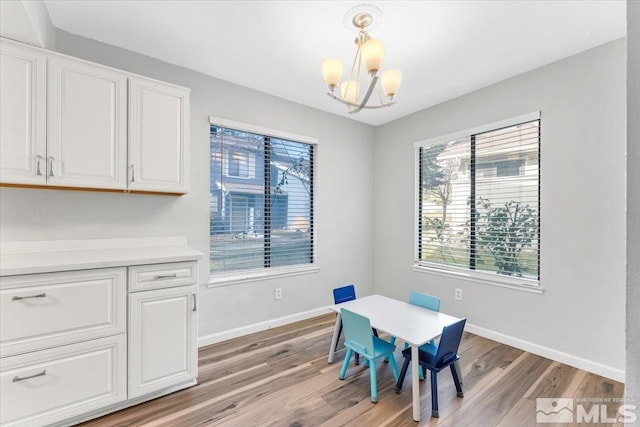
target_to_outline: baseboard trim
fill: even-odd
[[[466,331],[494,341],[514,347],[558,362],[584,370],[616,381],[624,383],[625,379],[625,374],[624,370],[619,369],[573,355],[559,351],[507,335],[474,325],[467,323],[465,327]]]
[[[200,337],[198,340],[198,346],[201,347],[209,345],[265,330],[318,316],[324,315],[330,313],[328,306],[281,317],[236,328]]]

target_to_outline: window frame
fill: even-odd
[[[542,273],[540,261],[540,249],[538,256],[539,271],[538,280],[534,279],[499,275],[491,272],[473,270],[468,267],[459,267],[426,261],[419,259],[419,238],[420,216],[421,187],[420,166],[420,149],[437,144],[468,137],[474,135],[541,119],[540,111],[534,112],[491,123],[420,141],[414,143],[414,227],[413,232],[414,238],[413,247],[414,251],[413,272],[430,273],[451,278],[457,278],[478,283],[541,294],[545,291],[542,285]],[[542,141],[542,133],[539,137],[538,157],[539,161],[538,182],[538,220],[539,234],[538,245],[541,245],[541,233],[542,235],[540,202],[541,194],[541,176],[540,161]]]
[[[313,239],[312,243],[313,259],[311,263],[292,266],[261,268],[261,269],[241,270],[212,274],[209,266],[209,279],[207,283],[207,288],[226,286],[275,278],[305,274],[317,273],[319,269],[317,254],[318,242],[317,200],[317,158],[318,138],[293,133],[213,116],[209,116],[209,125],[262,135],[268,137],[312,145],[314,150],[312,169],[313,170],[312,191],[310,206],[313,223]],[[212,186],[209,182],[209,192]]]

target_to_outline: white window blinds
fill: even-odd
[[[270,136],[212,125],[210,133],[210,269],[213,274],[245,270],[261,270],[270,268],[313,264],[314,260],[314,243],[313,210],[314,144],[275,138]]]
[[[417,189],[417,239],[416,261],[418,265],[438,268],[468,270],[488,275],[523,279],[536,285],[539,280],[540,228],[539,223],[540,199],[540,120],[536,119],[456,136],[457,137],[418,145],[416,149],[418,182]]]

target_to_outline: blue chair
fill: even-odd
[[[399,381],[399,375],[395,359],[392,354],[395,350],[395,345],[377,337],[373,334],[370,322],[368,318],[343,308],[341,314],[344,326],[345,336],[345,345],[348,349],[340,372],[339,379],[344,380],[351,356],[354,351],[364,356],[369,364],[370,377],[371,399],[372,403],[377,403],[378,399],[377,388],[377,376],[375,360],[382,357],[389,356],[392,369],[395,381]]]
[[[338,304],[356,299],[355,286],[351,284],[341,287],[333,289],[334,304]],[[340,325],[338,335],[336,342],[336,346],[335,351],[337,349],[338,342],[343,329],[343,325],[341,321]],[[356,353],[355,358],[355,364],[358,365],[359,363],[359,355],[360,354]],[[377,330],[373,329],[374,336],[378,336]]]
[[[333,289],[334,304],[338,304],[356,299],[355,286],[351,284],[341,287]]]
[[[464,318],[449,326],[444,327],[438,347],[430,343],[424,345],[419,348],[419,363],[421,367],[425,368],[431,372],[432,415],[432,417],[439,418],[438,403],[437,378],[437,373],[449,366],[453,377],[458,397],[464,397],[458,373],[454,363],[460,359],[457,353],[460,343],[466,321]],[[401,390],[402,386],[411,358],[411,349],[406,349],[401,352],[405,359],[395,389],[398,394]]]
[[[356,299],[355,286],[352,284],[333,289],[334,304],[338,304]],[[337,348],[338,342],[343,329],[343,324],[341,320],[339,328],[338,336],[336,342],[336,346],[335,351]],[[359,355],[360,354],[356,353],[355,358],[355,364],[359,366]]]

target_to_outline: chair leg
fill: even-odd
[[[395,344],[396,338],[395,336],[391,336],[389,340],[390,345],[391,344]],[[386,363],[389,362],[389,356],[385,356],[384,358],[384,362]]]
[[[345,377],[351,355],[353,351],[352,349],[348,348],[343,363],[339,376],[339,380],[343,380]]]
[[[435,371],[431,370],[431,383],[432,405],[432,417],[439,418],[438,403],[437,379],[437,375]]]
[[[450,367],[454,381],[456,388],[457,393],[457,397],[464,397],[464,395],[461,387],[462,383],[459,378],[459,376],[457,372],[457,368],[455,363],[451,365],[450,366]]]
[[[405,357],[404,360],[403,365],[400,372],[396,383],[395,390],[396,393],[400,393],[402,388],[403,383],[408,369],[409,364],[411,360],[407,357]]]
[[[387,357],[389,357],[389,361],[391,366],[395,381],[397,382],[399,379],[399,374],[397,364],[394,356],[392,352],[391,355]]]
[[[461,385],[463,385],[463,380],[462,369],[460,363],[460,361],[459,360],[454,363],[456,370],[457,371],[460,384]]]
[[[378,399],[377,386],[377,374],[376,369],[375,360],[366,358],[369,363],[370,376],[371,400],[372,403],[377,403]]]

